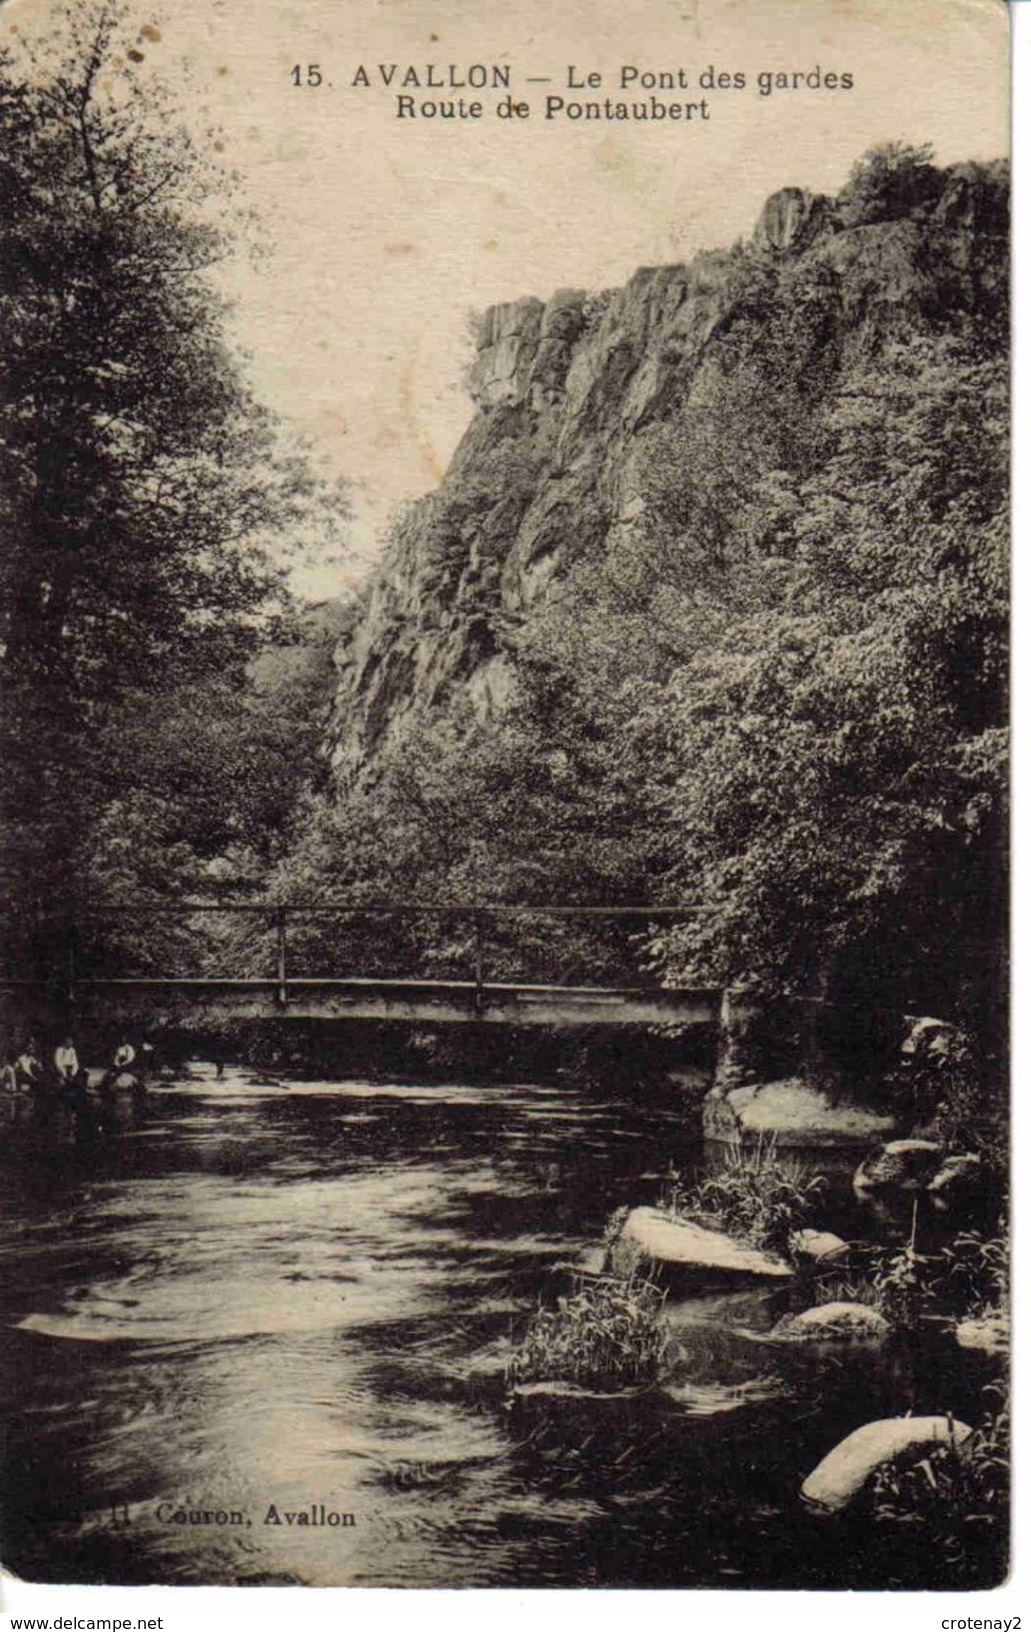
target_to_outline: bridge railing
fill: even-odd
[[[274,984],[281,1002],[288,1003],[291,983],[369,980],[407,983],[432,980],[470,984],[477,994],[496,982],[545,986],[655,988],[662,983],[649,969],[641,947],[656,924],[688,916],[688,906],[629,904],[395,902],[131,902],[92,903],[84,921],[74,925],[51,919],[46,930],[46,980],[70,989],[96,982],[229,982]]]

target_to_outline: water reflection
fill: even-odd
[[[741,1295],[711,1290],[671,1305],[674,1365],[664,1385],[619,1398],[505,1397],[505,1354],[539,1298],[551,1298],[615,1206],[653,1198],[672,1153],[686,1166],[677,1100],[647,1105],[554,1085],[416,1087],[342,1083],[269,1083],[227,1070],[224,1080],[171,1083],[115,1134],[53,1137],[29,1121],[8,1127],[0,1296],[9,1339],[4,1379],[10,1513],[6,1563],[37,1580],[352,1583],[386,1585],[674,1584],[823,1585],[879,1584],[876,1558],[857,1554],[844,1525],[830,1532],[799,1507],[799,1480],[843,1432],[874,1415],[924,1408],[971,1411],[981,1379],[976,1356],[887,1354],[824,1358],[756,1341],[791,1306],[792,1289]],[[168,1515],[222,1513],[244,1522],[182,1523]],[[314,1522],[321,1511],[354,1516],[353,1526]],[[840,1223],[853,1205],[839,1185]]]

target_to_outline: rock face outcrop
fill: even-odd
[[[987,281],[1004,279],[1007,185],[1001,166],[964,165],[928,173],[919,197],[900,216],[897,200],[882,215],[866,205],[858,225],[836,204],[793,186],[781,189],[764,205],[752,241],[680,264],[641,269],[623,288],[593,295],[564,289],[547,300],[527,298],[492,307],[482,319],[468,383],[476,411],[439,489],[407,511],[364,593],[337,654],[338,680],[326,751],[341,785],[367,774],[414,709],[456,707],[466,718],[486,720],[506,710],[518,672],[523,633],[575,564],[593,550],[607,550],[649,524],[648,473],[655,431],[696,404],[704,411],[713,348],[729,335],[745,357],[772,301],[793,312],[804,306],[810,339],[786,365],[802,378],[808,368],[833,369],[940,324],[943,298],[956,318],[979,307]]]
[[[755,233],[756,242],[769,249],[788,250],[810,240],[821,227],[827,225],[831,214],[830,201],[805,189],[786,187],[771,195],[760,214]]]

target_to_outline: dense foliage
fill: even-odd
[[[114,0],[55,13],[47,45],[0,62],[0,312],[5,337],[0,392],[0,474],[5,496],[0,555],[0,630],[4,692],[4,884],[18,938],[38,914],[81,916],[89,888],[174,893],[217,848],[251,842],[281,820],[298,789],[297,776],[267,786],[295,755],[281,719],[263,717],[247,666],[286,604],[279,552],[340,519],[340,495],[322,484],[252,395],[226,335],[227,305],[218,288],[218,268],[235,247],[228,182],[182,127],[174,99],[146,74],[138,18]]]
[[[986,1412],[964,1443],[947,1442],[914,1465],[885,1465],[874,1478],[873,1517],[882,1524],[899,1527],[936,1561],[938,1587],[983,1588],[1003,1584],[1009,1561],[1010,1505],[1010,1412],[1008,1383],[1002,1381],[986,1386]]]

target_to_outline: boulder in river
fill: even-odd
[[[853,1102],[840,1101],[800,1078],[790,1078],[757,1085],[712,1089],[703,1104],[703,1130],[707,1138],[727,1142],[738,1140],[746,1142],[775,1136],[779,1145],[797,1147],[867,1146],[874,1140],[888,1137],[895,1129],[894,1117]]]
[[[849,1250],[849,1244],[834,1232],[811,1229],[802,1229],[795,1232],[790,1239],[791,1249],[797,1257],[815,1262],[830,1262],[845,1256]]]
[[[867,1304],[842,1301],[814,1306],[798,1314],[784,1316],[773,1329],[772,1338],[789,1341],[821,1342],[834,1340],[883,1342],[890,1334],[890,1324],[878,1310]]]
[[[854,1175],[853,1188],[860,1196],[878,1191],[910,1191],[925,1188],[940,1166],[944,1154],[941,1145],[933,1141],[913,1138],[897,1140],[884,1144],[865,1158]]]
[[[960,1153],[946,1157],[930,1180],[927,1189],[933,1205],[938,1211],[950,1211],[978,1199],[985,1189],[985,1176],[984,1165],[979,1155],[971,1153]]]
[[[993,1354],[1008,1352],[1011,1340],[1010,1319],[1007,1311],[999,1310],[984,1316],[959,1322],[955,1330],[956,1341],[963,1347]]]
[[[804,1481],[801,1492],[803,1499],[819,1512],[836,1513],[846,1509],[863,1490],[878,1468],[897,1459],[917,1457],[944,1444],[962,1445],[973,1430],[963,1423],[943,1415],[932,1416],[891,1418],[869,1423],[857,1429],[837,1444]]]
[[[650,1272],[666,1269],[735,1276],[777,1278],[790,1276],[793,1270],[785,1261],[773,1254],[745,1244],[722,1232],[706,1228],[656,1208],[643,1206],[631,1210],[610,1252],[611,1265],[619,1273],[626,1273],[641,1265]]]

